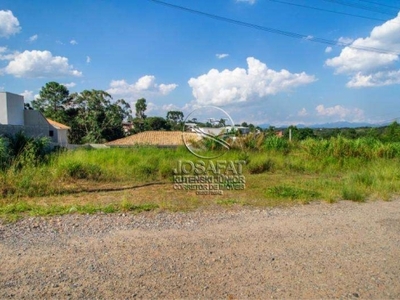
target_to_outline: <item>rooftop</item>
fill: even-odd
[[[184,145],[182,137],[184,133],[187,140],[191,139],[196,140],[200,138],[194,133],[178,131],[146,131],[106,143],[107,145],[114,146],[124,146],[143,145],[166,146],[177,146]]]

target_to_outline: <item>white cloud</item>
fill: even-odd
[[[7,47],[0,47],[0,60],[11,60],[15,58],[15,57],[20,53],[16,51],[14,52],[10,52]]]
[[[71,88],[76,86],[76,83],[75,82],[72,82],[68,83],[63,83],[61,84],[68,88]]]
[[[156,116],[166,116],[167,112],[170,111],[182,111],[182,108],[179,107],[173,104],[170,104],[158,105],[152,102],[148,102],[147,105],[146,113],[147,115]],[[132,101],[131,105],[134,109],[136,101]]]
[[[356,108],[352,109],[346,108],[340,105],[338,105],[330,107],[324,107],[324,105],[320,104],[315,108],[318,116],[331,117],[338,117],[342,120],[349,118],[354,121],[359,120],[363,118],[364,114],[363,110]]]
[[[236,2],[245,2],[251,5],[255,4],[256,0],[236,0]]]
[[[0,37],[3,37],[8,38],[8,37],[17,33],[20,32],[21,28],[19,25],[19,22],[17,18],[13,15],[12,11],[8,10],[7,11],[1,10],[0,10]]]
[[[328,46],[325,50],[325,53],[330,53],[332,51],[332,47]]]
[[[170,111],[176,111],[182,109],[174,104],[166,104],[162,106],[162,110],[167,112]]]
[[[229,55],[230,54],[216,54],[216,57],[219,59],[227,58]]]
[[[173,91],[178,85],[176,84],[160,84],[158,88],[162,95],[166,95]]]
[[[341,45],[347,45],[353,42],[354,40],[352,38],[346,37],[341,37],[338,39],[338,43]]]
[[[270,69],[262,62],[252,57],[247,58],[248,69],[238,68],[231,70],[224,70],[220,72],[215,69],[211,69],[208,73],[195,78],[191,78],[188,82],[198,105],[223,105],[249,101],[253,99],[262,98],[269,95],[273,95],[283,91],[286,91],[298,86],[308,84],[316,80],[314,76],[307,75],[306,73],[291,73],[284,69],[277,71]]]
[[[28,99],[28,101],[33,99],[34,95],[33,96],[33,91],[26,90],[23,92],[19,94],[23,96],[25,101],[27,101]]]
[[[36,50],[28,51],[27,50],[16,55],[3,70],[4,73],[17,77],[34,78],[52,77],[73,76],[81,76],[82,74],[80,71],[73,69],[73,65],[69,65],[67,58],[59,56],[53,56],[51,52],[47,51],[40,51]]]
[[[335,69],[335,74],[345,74],[350,76],[350,80],[347,84],[348,87],[366,87],[379,86],[399,83],[398,79],[399,71],[394,69],[399,60],[400,46],[400,12],[397,17],[388,21],[381,25],[374,28],[368,37],[364,38],[359,38],[351,42],[350,47],[345,47],[341,52],[339,56],[326,60],[325,64]],[[388,53],[381,53],[356,49],[351,47],[365,48],[375,48],[388,50]],[[338,40],[346,43],[345,37]]]
[[[79,43],[75,40],[71,40],[70,43],[71,44],[73,45],[77,45]]]
[[[371,87],[384,86],[396,84],[400,84],[400,70],[395,70],[391,71],[382,71],[367,75],[364,75],[360,72],[354,75],[350,81],[347,84],[348,87],[356,88],[361,87]]]
[[[178,85],[176,84],[157,84],[155,76],[146,75],[140,78],[139,78],[137,82],[130,84],[124,80],[112,80],[110,84],[110,88],[106,91],[110,94],[128,98],[134,98],[141,97],[147,94],[154,95],[166,95],[173,91]]]
[[[28,39],[29,42],[33,42],[37,40],[38,39],[38,35],[36,34],[32,36]]]
[[[308,115],[308,113],[306,109],[304,108],[303,108],[296,114],[299,116],[303,117]]]
[[[89,64],[91,62],[91,58],[88,56],[86,56],[86,63]]]

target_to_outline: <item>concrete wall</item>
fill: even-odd
[[[47,120],[40,111],[34,110],[24,110],[24,123],[26,126],[30,126],[34,125],[34,126],[38,125],[41,126],[45,126],[50,127],[50,126]]]
[[[4,125],[0,124],[0,136],[3,135],[14,135],[19,132],[21,131],[25,134],[30,137],[48,137],[49,135],[49,127],[47,126],[31,126],[11,125]]]
[[[0,124],[9,125],[24,125],[24,100],[23,96],[6,92],[0,92]]]
[[[63,147],[67,147],[68,143],[68,130],[66,129],[58,129],[54,128],[54,137],[59,146]]]

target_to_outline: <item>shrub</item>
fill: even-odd
[[[9,166],[10,160],[10,155],[8,146],[7,139],[3,137],[0,137],[0,171],[5,169],[5,168]]]

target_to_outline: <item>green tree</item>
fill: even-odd
[[[302,128],[298,130],[298,134],[297,136],[298,140],[304,140],[308,138],[316,138],[316,136],[313,129],[309,128]]]
[[[358,138],[358,136],[357,131],[353,128],[347,128],[343,130],[342,136],[349,139],[354,139]]]
[[[170,125],[173,130],[179,130],[181,129],[183,124],[184,116],[183,112],[179,111],[168,111],[166,118]]]
[[[400,140],[400,124],[395,121],[385,128],[382,136],[382,140],[386,142],[399,142]]]
[[[164,118],[160,117],[147,117],[145,120],[145,130],[156,130],[154,131],[163,130],[170,130],[170,124]]]
[[[130,106],[123,98],[113,103],[111,95],[104,91],[100,90],[84,90],[83,92],[72,94],[74,107],[69,111],[70,117],[72,117],[70,140],[76,143],[100,143],[120,138],[124,136],[122,125],[122,121],[128,117],[131,113]]]
[[[267,127],[269,128],[265,130],[266,135],[269,136],[275,136],[276,134],[276,127],[274,126],[269,125],[271,126]]]
[[[146,99],[142,98],[141,98],[137,100],[135,105],[136,113],[135,112],[136,118],[143,120],[146,118],[145,112],[147,108]]]
[[[291,138],[292,140],[296,140],[298,139],[298,135],[299,129],[298,130],[297,126],[291,125],[286,129],[288,130],[285,130],[284,135],[285,138],[289,139],[290,133],[291,131]]]
[[[39,93],[39,98],[32,101],[32,105],[34,109],[41,111],[45,116],[59,122],[63,123],[67,122],[67,115],[65,111],[65,107],[70,100],[69,90],[63,85],[56,82],[48,82],[41,89]]]

